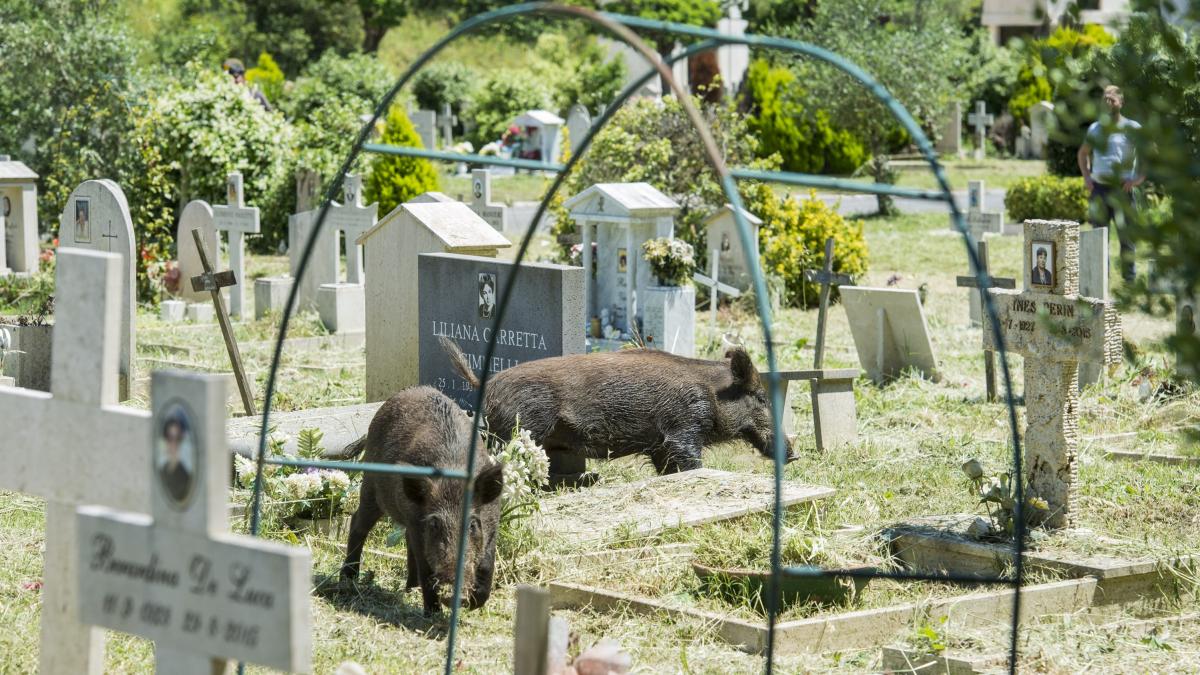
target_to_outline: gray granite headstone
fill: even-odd
[[[439,342],[439,337],[445,336],[455,341],[467,356],[476,372],[481,373],[488,342],[496,342],[496,348],[490,370],[493,374],[526,361],[584,352],[583,268],[529,262],[522,266],[502,326],[497,326],[495,317],[500,295],[516,267],[513,263],[483,257],[434,253],[420,255],[418,265],[419,381],[437,388],[466,408],[474,407],[473,388],[454,371]]]
[[[338,282],[339,257],[338,252],[338,231],[327,221],[321,229],[312,254],[302,276],[299,273],[299,264],[308,241],[315,229],[315,221],[319,212],[315,210],[294,214],[289,217],[289,267],[291,275],[299,285],[298,310],[316,310],[318,290],[323,284]]]
[[[436,138],[436,112],[429,110],[417,110],[412,113],[411,118],[412,123],[421,141],[423,149],[432,150],[437,149]]]

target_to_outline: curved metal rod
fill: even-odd
[[[756,271],[754,280],[767,351],[768,379],[773,385],[772,407],[776,441],[776,494],[769,627],[767,670],[772,668],[776,600],[778,596],[779,548],[783,451],[781,421],[782,398],[776,385],[778,380],[771,337],[770,315],[766,300],[765,285],[758,272],[757,253],[749,243],[749,230],[742,211],[734,177],[724,166],[707,129],[686,92],[682,92],[662,63],[643,45],[640,51],[672,88],[700,134],[731,204],[747,256]],[[707,29],[606,14],[611,24],[602,26],[636,47],[640,41],[619,24],[637,25],[654,29],[701,36],[720,44],[747,44],[807,54],[827,61],[859,80],[879,98],[906,127],[932,168],[950,206],[955,225],[969,243],[961,215],[950,194],[948,184],[924,134],[885,89],[858,68],[831,53],[804,43],[756,36],[723,36]],[[516,15],[536,12],[580,17],[602,25],[601,17],[580,9],[527,2],[480,15],[459,25],[415,61],[382,100],[371,120],[362,128],[351,153],[328,188],[314,230],[302,253],[297,278],[303,275],[331,201],[374,124],[398,92],[417,71],[452,40],[487,24]],[[287,302],[268,382],[258,457],[259,471],[256,477],[252,531],[258,530],[262,473],[270,404],[288,323],[296,302],[297,288],[293,287]],[[451,667],[461,590],[464,546],[460,545],[448,647],[447,673]],[[1018,476],[1020,472],[1020,456],[1009,373],[1006,362],[1002,363],[1014,441],[1014,462]],[[570,162],[553,184],[538,209],[539,216],[544,213],[548,201],[558,189],[574,162]],[[1015,584],[1019,588],[1024,525],[1018,514],[1017,558]],[[497,323],[501,319],[515,279],[510,279],[498,304]],[[519,251],[514,278],[539,217],[535,217]],[[984,281],[975,251],[968,245],[968,256],[979,280]],[[463,516],[469,513],[471,482],[467,481]],[[985,304],[992,319],[997,316],[990,296],[985,296]],[[485,364],[478,400],[482,405],[488,360]],[[1001,353],[1005,353],[1003,338],[992,321]],[[573,160],[581,156],[587,147],[583,143]],[[1015,593],[1014,606],[1019,609],[1019,593]],[[599,125],[588,131],[588,142]],[[707,44],[693,52],[715,48]],[[468,457],[469,466],[474,463],[474,451]],[[1012,649],[1015,658],[1015,624]],[[601,121],[609,119],[608,109]],[[465,475],[474,473],[471,465]],[[495,348],[489,343],[489,353]],[[1018,498],[1022,486],[1018,483]]]

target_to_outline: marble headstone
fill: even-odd
[[[860,362],[870,379],[879,384],[900,377],[904,371],[911,368],[923,376],[936,381],[939,375],[928,328],[917,290],[847,286],[840,286],[840,291]]]
[[[193,291],[189,280],[204,273],[194,239],[190,232],[198,227],[202,232],[202,242],[214,266],[219,268],[220,252],[220,241],[214,223],[212,207],[202,200],[194,200],[186,205],[180,216],[176,239],[178,250],[177,259],[181,278],[179,297],[188,302],[211,302],[211,296],[207,291]]]
[[[566,127],[567,129],[571,154],[575,154],[579,145],[584,138],[592,123],[592,119],[586,107],[576,102],[568,111]]]

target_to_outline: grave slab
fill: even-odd
[[[320,429],[324,434],[322,441],[328,455],[337,456],[344,447],[366,434],[371,420],[382,403],[378,402],[345,406],[286,412],[272,412],[270,420],[276,434],[286,440],[283,450],[285,454],[294,455],[297,451],[297,437],[302,429],[311,428]],[[232,452],[246,456],[257,454],[261,417],[230,418],[226,427],[229,448]]]
[[[364,286],[356,283],[333,283],[321,285],[318,290],[317,299],[318,312],[323,325],[332,333],[365,333],[365,301]]]
[[[908,368],[914,369],[923,376],[936,381],[940,378],[929,332],[917,290],[842,286],[840,292],[860,362],[868,377],[878,385],[899,377]]]
[[[619,533],[645,538],[672,527],[698,525],[737,517],[772,508],[774,497],[774,480],[771,476],[734,473],[705,468],[656,477],[632,483],[594,485],[585,492],[566,492],[542,499],[541,512],[535,518],[535,525],[539,530],[577,542],[601,541]],[[782,502],[786,507],[827,498],[837,492],[832,488],[807,485],[785,481]]]
[[[215,322],[215,313],[212,305],[197,302],[188,304],[186,310],[186,317],[189,322],[200,324],[210,324]]]
[[[176,323],[184,321],[186,311],[187,303],[181,300],[165,300],[160,303],[160,321],[171,323]]]

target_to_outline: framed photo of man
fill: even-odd
[[[197,467],[197,443],[191,416],[186,408],[180,403],[175,403],[168,406],[165,414],[161,416],[161,424],[155,446],[155,470],[160,488],[169,503],[180,509],[185,508],[194,490]]]
[[[1055,282],[1054,278],[1055,270],[1055,244],[1051,241],[1033,241],[1030,245],[1030,258],[1032,262],[1030,276],[1030,283],[1032,287],[1045,288],[1053,288]]]
[[[76,198],[75,205],[74,240],[78,243],[91,243],[90,220],[90,200],[83,198]]]

